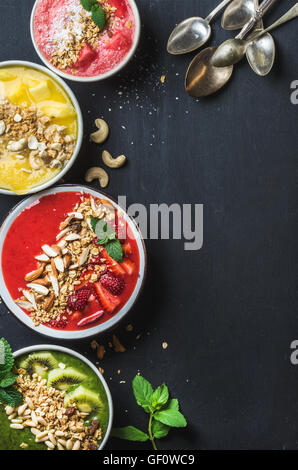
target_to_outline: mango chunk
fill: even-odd
[[[54,101],[45,101],[38,103],[38,107],[43,113],[52,118],[63,119],[74,117],[76,113],[74,107],[69,104],[65,104],[60,102]]]
[[[32,88],[28,88],[31,95],[36,102],[44,101],[48,99],[51,95],[51,92],[48,85],[48,81],[44,80],[37,85]]]
[[[10,90],[9,91],[7,95],[8,100],[14,104],[22,106],[28,106],[30,105],[30,101],[28,97],[26,89],[22,83],[23,82],[20,82]]]

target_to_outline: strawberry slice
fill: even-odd
[[[108,265],[109,270],[113,272],[116,275],[121,276],[125,275],[125,271],[121,266],[121,265],[108,255],[107,251],[104,248],[101,253],[101,257],[102,257],[106,260],[106,264]]]
[[[113,312],[120,303],[120,299],[109,292],[99,283],[97,283],[99,282],[95,283],[95,288],[99,298],[102,306],[105,311],[110,314],[113,313]]]
[[[132,274],[134,271],[135,267],[135,263],[133,262],[129,259],[125,259],[121,264],[121,265],[124,269],[127,274],[132,275]]]

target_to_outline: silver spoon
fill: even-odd
[[[207,42],[211,34],[211,30],[210,23],[216,14],[228,4],[232,0],[223,0],[205,19],[198,17],[192,17],[184,20],[175,27],[168,40],[167,46],[167,50],[170,54],[177,55],[184,54],[195,50]]]
[[[246,56],[249,64],[253,71],[260,76],[264,76],[268,74],[271,70],[273,66],[275,58],[275,53],[276,49],[274,40],[270,33],[267,33],[255,41],[251,42],[248,46],[246,52]],[[253,32],[248,38],[248,40],[252,38],[255,34],[264,29],[263,21],[260,20]],[[258,9],[258,0],[254,0],[255,4],[255,8]]]
[[[228,6],[223,14],[221,23],[223,28],[227,30],[236,30],[241,28],[254,16],[255,10],[254,0],[233,0]]]
[[[298,3],[296,3],[291,9],[278,20],[266,29],[261,31],[256,34],[249,40],[240,39],[239,37],[225,41],[222,45],[218,47],[213,56],[211,60],[212,65],[218,67],[224,67],[235,64],[241,60],[245,54],[249,45],[255,40],[261,37],[266,33],[298,16]]]

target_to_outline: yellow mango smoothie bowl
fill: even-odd
[[[0,194],[26,194],[40,191],[54,184],[70,169],[78,154],[82,143],[83,131],[83,123],[80,107],[73,93],[63,80],[44,67],[33,63],[20,61],[0,62]]]

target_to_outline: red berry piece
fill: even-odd
[[[85,307],[92,292],[89,288],[83,287],[70,296],[68,300],[68,306],[71,310],[76,311],[82,311]]]
[[[101,284],[112,293],[112,294],[117,296],[120,295],[123,291],[125,284],[123,280],[124,279],[116,278],[117,277],[110,275],[112,274],[104,274],[100,279]]]

